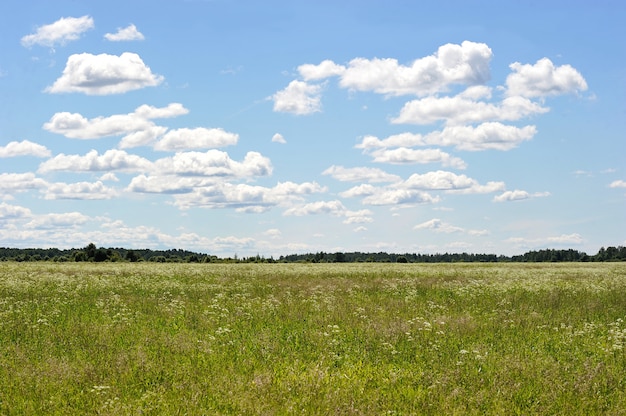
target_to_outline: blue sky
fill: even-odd
[[[573,248],[593,254],[602,246],[626,245],[626,54],[624,49],[626,8],[620,1],[440,1],[264,1],[198,0],[54,1],[10,0],[0,3],[0,247],[81,247],[91,242],[104,247],[181,248],[224,256],[266,256],[315,251],[413,252],[422,253],[453,252],[516,254],[543,248]]]

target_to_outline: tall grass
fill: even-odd
[[[144,415],[261,414],[524,414],[626,414],[626,264],[342,264],[233,264],[229,265],[0,263],[0,415],[59,414]]]

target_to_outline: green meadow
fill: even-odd
[[[626,263],[383,264],[379,263],[337,264],[21,263],[4,262],[0,264],[0,415],[451,415],[459,414],[548,415],[626,414]]]

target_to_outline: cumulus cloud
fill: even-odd
[[[529,192],[521,190],[514,190],[512,191],[506,191],[500,195],[494,197],[493,200],[495,202],[505,202],[522,200],[531,198],[540,197],[545,197],[551,194],[548,192],[539,192],[531,194]]]
[[[478,182],[464,175],[460,175],[447,171],[438,170],[425,173],[426,174],[413,174],[399,186],[410,189],[435,190],[453,190],[470,188],[476,185]]]
[[[155,163],[156,170],[161,173],[185,176],[226,177],[243,177],[266,176],[271,174],[273,169],[271,162],[268,158],[257,152],[249,151],[242,162],[235,161],[229,157],[228,153],[214,149],[211,149],[204,153],[200,152],[184,152],[178,153],[171,157],[157,160]]]
[[[175,196],[175,205],[182,209],[187,209],[191,207],[200,207],[213,209],[224,208],[233,208],[240,212],[252,212],[257,213],[266,211],[276,206],[289,206],[298,201],[302,201],[302,195],[324,192],[325,188],[315,183],[306,183],[298,184],[290,182],[279,183],[273,188],[243,184],[234,184],[226,182],[216,182],[209,185],[194,188],[190,193]]]
[[[608,186],[611,188],[626,188],[626,181],[622,180],[615,180]]]
[[[318,80],[326,78],[333,76],[337,76],[343,74],[346,69],[344,66],[337,64],[330,60],[323,60],[319,65],[308,64],[300,65],[297,70],[305,81]]]
[[[24,207],[13,205],[8,204],[4,202],[0,202],[0,221],[5,221],[5,220],[21,218],[26,218],[31,217],[32,213],[31,213],[30,209]]]
[[[24,36],[21,40],[21,44],[26,47],[30,47],[34,45],[38,45],[52,47],[56,45],[65,45],[67,42],[79,39],[82,34],[90,29],[94,28],[94,20],[88,15],[77,18],[73,17],[64,17],[50,24],[37,27],[35,33]]]
[[[48,184],[45,180],[36,177],[34,173],[0,173],[0,195],[9,195],[16,192],[24,192],[28,190],[41,188],[47,186]]]
[[[94,183],[89,182],[65,183],[52,183],[40,191],[44,193],[44,199],[49,200],[69,199],[78,200],[97,200],[110,199],[118,195],[116,190],[110,187],[105,186],[100,180]]]
[[[372,91],[387,95],[404,95],[409,94],[423,96],[447,90],[451,84],[482,84],[489,80],[490,76],[489,64],[492,56],[492,51],[486,44],[464,41],[461,45],[455,44],[448,44],[441,46],[435,54],[418,59],[406,67],[394,59],[371,59],[359,58],[353,59],[341,74],[340,85],[345,88],[361,91]]]
[[[151,70],[136,53],[124,52],[120,56],[105,54],[94,55],[88,53],[74,54],[69,57],[62,75],[50,86],[44,90],[49,93],[70,93],[77,92],[89,95],[101,95],[118,94],[151,86],[156,86],[162,83],[164,78],[159,75],[153,74]]]
[[[273,111],[291,113],[299,115],[305,115],[321,111],[321,100],[320,96],[322,87],[319,85],[314,85],[301,81],[294,80],[284,89],[276,93],[272,97],[274,104]]]
[[[371,152],[374,162],[380,163],[401,164],[419,164],[440,163],[444,166],[448,166],[464,170],[467,166],[463,160],[457,157],[454,157],[440,149],[413,149],[401,147],[394,149],[381,149]]]
[[[129,41],[144,40],[144,35],[140,32],[139,32],[134,24],[130,24],[130,25],[124,28],[118,28],[118,31],[115,33],[106,33],[104,36],[107,40],[115,42],[122,41]]]
[[[324,175],[330,175],[335,179],[344,182],[362,182],[364,181],[372,183],[383,182],[395,182],[400,180],[399,176],[387,173],[380,169],[363,167],[347,168],[346,167],[333,165],[321,173]]]
[[[126,153],[125,151],[112,149],[107,151],[101,155],[94,149],[83,156],[79,155],[66,155],[62,153],[40,164],[38,172],[45,173],[55,171],[80,172],[111,171],[123,171],[127,172],[144,171],[148,171],[153,167],[152,162],[139,156]]]
[[[378,206],[386,205],[397,206],[406,205],[410,206],[420,204],[429,204],[439,202],[440,198],[419,190],[409,189],[388,189],[374,188],[372,194],[367,196],[362,200],[363,204]]]
[[[443,222],[442,220],[435,218],[417,225],[412,228],[416,230],[428,229],[438,233],[462,233],[475,236],[483,236],[488,234],[488,230],[476,230],[466,229],[461,227],[455,226],[449,223]]]
[[[24,156],[47,157],[51,155],[51,153],[45,146],[26,140],[20,142],[14,141],[10,142],[5,146],[0,146],[0,158],[6,158],[11,157]]]
[[[276,143],[285,144],[287,143],[283,136],[279,133],[275,133],[277,134],[274,134],[271,140],[271,141]]]
[[[318,201],[292,207],[284,211],[283,215],[288,216],[299,216],[318,215],[323,214],[346,218],[343,222],[347,224],[362,223],[372,222],[372,212],[368,210],[353,211],[349,210],[338,200],[333,200],[331,201]]]
[[[210,148],[227,146],[236,144],[239,138],[238,134],[227,132],[220,128],[196,128],[192,129],[186,128],[171,130],[164,135],[154,146],[154,150],[167,151],[176,151],[200,148]]]
[[[179,103],[171,103],[165,107],[160,108],[147,105],[143,105],[137,108],[132,113],[114,115],[107,117],[98,117],[89,119],[78,113],[61,112],[54,114],[48,122],[44,123],[43,128],[48,131],[63,135],[68,138],[83,139],[97,139],[110,136],[124,136],[119,143],[119,148],[129,148],[150,144],[167,132],[167,127],[157,125],[151,120],[176,117],[190,112]]]
[[[375,149],[384,149],[395,147],[402,149],[414,146],[426,146],[430,145],[455,147],[460,150],[472,151],[493,150],[507,151],[514,148],[521,143],[532,139],[537,131],[536,127],[531,125],[520,128],[515,126],[505,125],[498,122],[486,122],[476,126],[466,125],[447,126],[442,130],[429,133],[425,135],[409,133],[404,133],[391,136],[382,140],[374,136],[365,136],[360,143],[354,146],[372,154],[380,151]]]
[[[69,212],[67,213],[51,213],[37,216],[27,223],[25,224],[25,228],[32,229],[47,229],[62,228],[66,229],[69,228],[78,228],[78,226],[84,224],[91,219],[87,216],[78,212]]]
[[[555,66],[551,60],[547,58],[542,58],[533,65],[516,62],[509,66],[513,72],[506,78],[507,96],[538,97],[551,96],[578,92],[587,90],[588,86],[582,75],[570,65]]]
[[[407,102],[402,108],[398,117],[391,120],[393,124],[429,124],[443,120],[449,125],[455,125],[469,123],[476,123],[494,120],[513,121],[537,114],[547,113],[549,109],[531,101],[527,98],[519,96],[506,97],[499,105],[482,101],[477,101],[466,93],[450,97],[429,96],[424,98]]]

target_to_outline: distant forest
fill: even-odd
[[[397,254],[382,252],[375,253],[351,252],[292,254],[277,258],[260,256],[223,258],[217,256],[178,249],[162,250],[114,248],[97,247],[93,242],[84,247],[76,249],[38,248],[27,249],[11,248],[0,248],[0,261],[99,262],[113,262],[202,263],[338,263],[365,262],[420,263],[485,262],[587,262],[626,261],[626,246],[601,248],[594,256],[572,249],[563,250],[547,249],[527,252],[521,255],[509,256],[490,254],[452,253],[422,254],[411,253]]]

